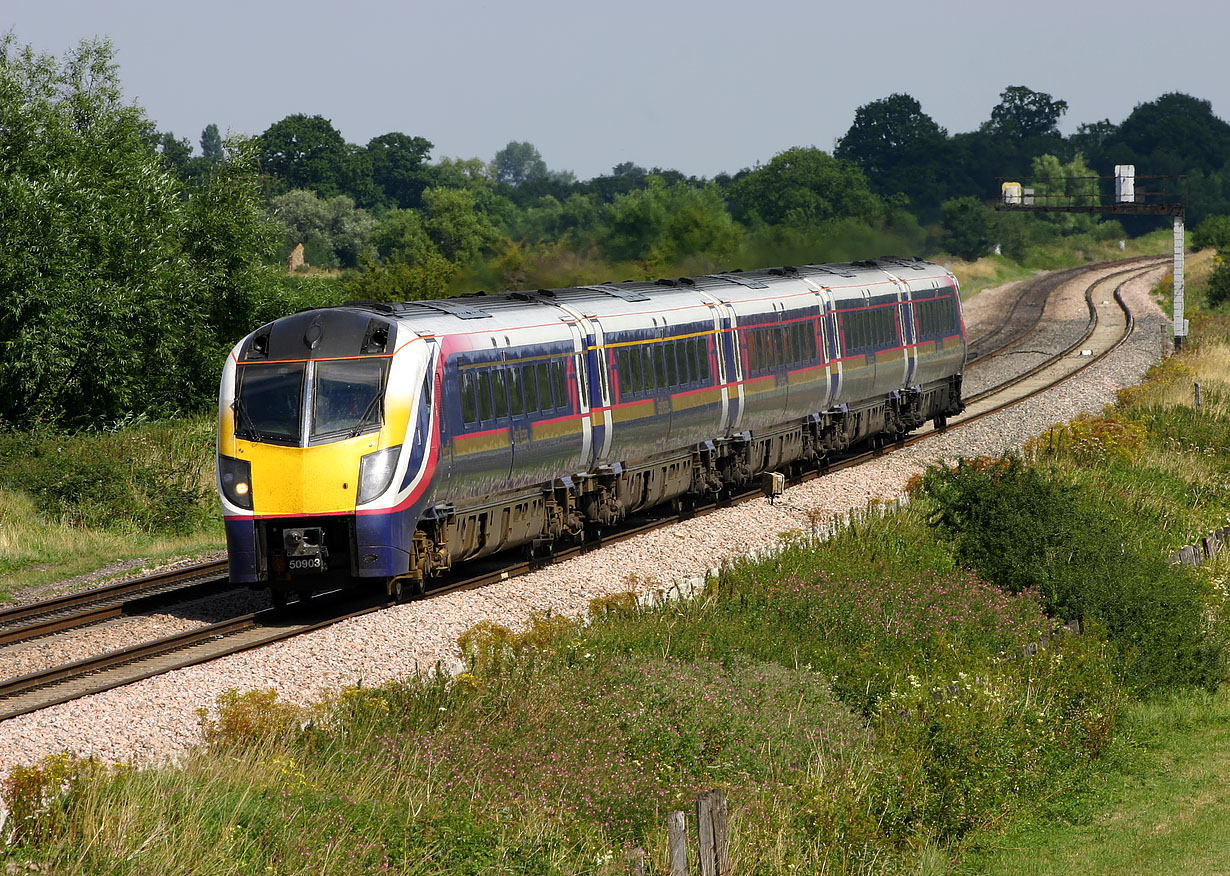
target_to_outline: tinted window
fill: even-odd
[[[316,362],[315,369],[312,418],[310,436],[312,440],[346,434],[359,434],[379,428],[383,421],[382,402],[388,359],[356,359],[348,360]]]
[[[505,369],[502,367],[497,367],[492,370],[495,417],[500,418],[507,417],[508,413],[507,397],[505,385]]]
[[[535,365],[524,365],[521,369],[522,385],[525,397],[526,412],[535,412],[540,410],[535,373]]]
[[[240,366],[236,405],[236,434],[252,440],[298,443],[301,427],[301,403],[305,365],[300,364],[249,364]]]
[[[539,401],[541,410],[546,411],[550,411],[554,409],[556,405],[552,397],[552,392],[548,364],[545,362],[540,362],[535,365]]]
[[[484,369],[477,372],[477,388],[478,408],[480,420],[484,421],[491,420],[493,416],[491,397],[491,378],[488,370]]]
[[[565,370],[564,363],[558,359],[550,361],[550,370],[554,388],[555,404],[557,408],[568,406],[568,396],[565,375]]]
[[[467,371],[460,374],[461,388],[461,404],[463,421],[467,423],[475,423],[478,419],[474,372]]]
[[[516,366],[510,366],[507,370],[509,400],[510,406],[510,411],[513,416],[519,416],[524,412],[523,399],[521,384],[521,370]]]

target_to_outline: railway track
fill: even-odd
[[[292,605],[289,611],[266,610],[220,621],[181,633],[0,681],[0,721],[163,673],[276,642],[385,608],[396,602],[386,596],[337,591]],[[1085,294],[1089,317],[1085,330],[1075,341],[1020,374],[967,399],[967,411],[947,427],[956,428],[1036,395],[1092,365],[1123,343],[1133,332],[1133,319],[1119,292],[1127,282],[1155,268],[1156,259],[1103,276],[1090,284]],[[109,587],[0,612],[0,646],[134,612],[138,606],[154,607],[204,595],[192,587],[226,589],[225,563],[214,563],[124,582]],[[734,503],[763,495],[757,488],[709,505],[632,520],[598,539],[560,549],[546,558],[467,565],[465,572],[440,581],[425,596],[481,587],[602,546],[630,538],[685,517],[702,516]],[[1028,338],[1041,319],[1041,307],[1031,301],[1010,311],[994,330],[1003,343],[996,351],[980,341],[979,361],[1009,350]],[[857,465],[897,448],[922,442],[937,431],[930,426],[889,447],[878,448],[835,462],[824,471],[808,472],[791,481],[797,483]],[[1047,295],[1075,276],[1069,271],[1044,278]]]

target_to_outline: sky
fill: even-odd
[[[142,107],[158,129],[192,141],[199,153],[200,132],[212,122],[222,131],[255,135],[294,112],[327,117],[351,144],[396,131],[432,141],[432,157],[490,159],[510,141],[531,141],[552,170],[568,170],[587,180],[625,161],[706,177],[754,166],[795,145],[832,150],[860,106],[897,92],[911,94],[948,133],[970,131],[986,120],[1007,86],[1022,85],[1069,102],[1061,131],[1105,118],[1119,124],[1136,105],[1176,90],[1210,101],[1218,116],[1230,117],[1230,71],[1225,62],[1230,5],[1221,0],[1194,0],[1177,9],[1151,0],[1034,0],[1010,3],[968,0],[845,0],[622,0],[597,4],[588,0],[411,0],[404,2],[297,0],[212,0],[188,4],[169,0],[2,0],[0,28],[39,51],[60,56],[86,38],[107,37],[113,42],[126,98]]]

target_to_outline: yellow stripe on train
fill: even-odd
[[[453,440],[453,451],[454,457],[505,449],[509,447],[511,442],[509,429],[505,428],[471,435],[458,435]]]

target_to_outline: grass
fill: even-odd
[[[339,692],[307,711],[281,702],[269,691],[231,692],[201,718],[206,742],[176,766],[107,769],[66,757],[10,774],[3,788],[17,842],[0,853],[57,873],[621,873],[626,843],[646,848],[651,873],[664,871],[666,811],[689,808],[697,791],[722,786],[731,800],[732,853],[740,873],[871,873],[1159,871],[1174,861],[1192,873],[1226,870],[1216,831],[1224,822],[1230,693],[1192,690],[1173,672],[1153,673],[1166,687],[1127,684],[1134,639],[1090,616],[1083,636],[1060,635],[1043,609],[1046,589],[1009,595],[958,564],[960,540],[931,526],[933,506],[921,498],[899,513],[859,515],[826,542],[800,532],[767,557],[731,566],[696,599],[645,607],[628,595],[595,603],[588,623],[545,615],[518,632],[482,623],[462,638],[469,671]],[[1064,425],[1031,450],[1037,465],[1106,521],[1094,539],[1106,554],[1154,556],[1219,521],[1227,500],[1226,346],[1207,332],[1181,354],[1153,371],[1146,386],[1123,394],[1118,411]],[[1229,596],[1225,562],[1173,574],[1189,577],[1167,591],[1209,622],[1224,617]],[[1207,380],[1206,407],[1198,418],[1182,388],[1196,374]],[[58,518],[44,525],[71,539],[74,527]],[[28,513],[36,500],[9,495],[4,501]],[[1066,552],[1054,548],[1045,561],[1062,571]],[[1080,541],[1081,562],[1096,563],[1099,553]],[[1041,501],[1034,518],[1062,525]],[[1030,657],[1025,645],[1056,642]]]
[[[1230,847],[1224,839],[1230,801],[1224,777],[1230,773],[1230,687],[1214,693],[1186,691],[1126,706],[1121,719],[1121,736],[1107,766],[1059,817],[1022,819],[1001,835],[988,837],[981,848],[973,849],[954,871],[961,874],[1115,874],[1130,873],[1181,876],[1230,872]]]
[[[0,433],[0,599],[23,587],[38,586],[140,558],[152,562],[221,549],[224,539],[213,490],[213,419],[201,416],[175,422],[122,424],[106,430],[65,434],[46,431]]]

